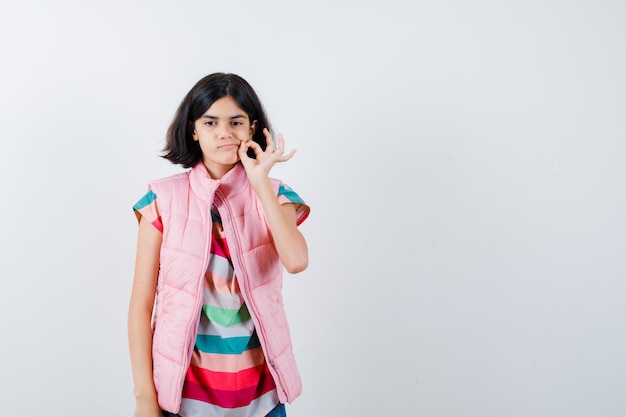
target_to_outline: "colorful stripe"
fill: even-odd
[[[231,277],[232,277],[234,272],[233,267],[231,263],[227,258],[220,256],[212,256],[209,261],[207,268],[207,272],[209,272],[215,276],[219,276],[221,280],[221,285],[228,284],[224,291],[230,292],[230,287],[232,283]],[[209,288],[211,291],[215,290],[214,286],[210,285]]]
[[[305,204],[301,197],[296,193],[287,185],[283,183],[282,182],[279,188],[278,195],[279,196],[284,196],[289,202],[294,203],[301,204]]]
[[[209,305],[203,305],[202,310],[203,312],[209,320],[226,327],[232,326],[252,319],[246,305],[242,305],[239,309],[233,310],[226,309]]]
[[[198,416],[222,416],[226,417],[253,416],[266,416],[278,403],[277,395],[275,390],[271,390],[252,401],[249,405],[245,405],[241,407],[233,407],[225,408],[203,401],[187,398],[184,399],[180,412],[181,415]],[[252,412],[248,411],[255,410]]]
[[[196,340],[196,346],[201,352],[231,355],[233,354],[238,355],[244,352],[244,351],[260,347],[260,344],[258,338],[246,337],[237,337],[223,338],[219,336],[209,335],[197,335]]]
[[[310,212],[310,208],[299,195],[292,190],[287,184],[281,183],[278,193],[278,201],[280,205],[284,204],[291,203],[295,205],[296,211],[296,219],[297,225],[300,225],[308,216]]]
[[[230,254],[227,243],[225,239],[214,236],[212,236],[211,247],[211,254],[216,255],[230,260]]]
[[[258,366],[265,363],[265,359],[261,347],[253,349],[247,350],[238,355],[225,355],[203,352],[196,350],[194,352],[193,363],[198,367],[219,372],[230,372],[234,369],[245,369]]]
[[[261,366],[262,373],[257,375],[257,384],[243,388],[231,389],[205,389],[205,384],[209,383],[213,384],[215,380],[224,381],[223,376],[218,373],[212,373],[208,372],[202,375],[195,374],[193,378],[200,377],[201,383],[187,379],[183,391],[183,397],[206,402],[217,405],[223,408],[234,408],[248,405],[255,399],[273,390],[275,386],[268,368]],[[194,374],[194,367],[190,367],[188,374]],[[245,376],[250,380],[250,372]],[[208,378],[209,373],[214,379]],[[202,379],[203,376],[208,379]],[[234,382],[230,380],[231,385]],[[226,388],[229,385],[225,384]]]
[[[149,220],[151,224],[161,232],[163,232],[163,225],[156,204],[156,200],[157,196],[151,189],[133,206],[133,210],[138,214],[138,218],[142,216]]]
[[[198,334],[220,336],[224,338],[248,336],[254,332],[254,326],[252,320],[245,321],[235,326],[226,327],[210,321],[205,315],[201,315],[201,317],[198,329]]]
[[[133,207],[133,209],[138,211],[153,203],[156,199],[156,194],[151,190],[149,190]]]
[[[257,385],[260,378],[264,376],[265,368],[263,364],[258,366],[249,368],[236,373],[227,372],[213,371],[199,367],[192,366],[188,375],[188,381],[200,384],[204,384],[208,381],[220,381],[220,389],[226,391],[235,391],[241,388],[246,389]]]

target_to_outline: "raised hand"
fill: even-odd
[[[264,128],[263,133],[266,138],[267,146],[265,151],[262,150],[260,145],[251,140],[241,142],[238,150],[238,154],[249,178],[251,182],[263,178],[267,178],[272,167],[278,162],[284,162],[292,158],[297,149],[292,149],[288,154],[284,154],[285,145],[284,144],[284,137],[280,132],[278,135],[278,145],[277,147],[268,129]],[[257,159],[251,158],[247,155],[248,149],[252,149]]]

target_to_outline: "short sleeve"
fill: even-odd
[[[136,204],[132,207],[134,211],[138,221],[143,217],[144,217],[156,228],[161,232],[163,232],[163,227],[157,204],[157,197],[155,193],[150,189]]]
[[[285,183],[281,183],[278,192],[278,200],[280,205],[284,204],[291,203],[296,205],[296,213],[297,225],[300,225],[308,216],[310,212],[310,208],[298,194]]]

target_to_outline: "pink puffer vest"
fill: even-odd
[[[157,196],[158,209],[163,225],[163,238],[153,327],[153,372],[160,408],[175,413],[179,411],[184,378],[193,351],[202,301],[202,285],[208,260],[211,230],[210,211],[213,202],[220,212],[235,271],[243,297],[250,312],[281,402],[290,403],[301,394],[301,381],[292,350],[290,334],[281,294],[283,267],[273,244],[261,204],[250,185],[243,167],[239,163],[219,180],[211,179],[201,161],[187,172],[151,182],[150,187]],[[272,186],[276,194],[281,181],[272,179]]]

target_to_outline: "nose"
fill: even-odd
[[[218,123],[217,132],[219,138],[227,138],[231,136],[231,128],[229,124],[227,123]]]

